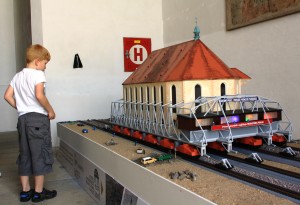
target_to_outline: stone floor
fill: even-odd
[[[17,167],[15,163],[18,153],[17,132],[6,132],[4,133],[0,133],[0,174],[1,172],[0,181],[0,204],[3,205],[31,204],[59,205],[92,205],[96,204],[92,198],[78,185],[66,171],[62,165],[56,160],[55,160],[53,173],[46,175],[45,182],[45,187],[52,190],[53,189],[57,190],[58,194],[56,198],[44,201],[39,203],[25,202],[19,202],[19,192],[21,188],[19,181],[19,178],[17,174]]]

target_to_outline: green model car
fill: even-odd
[[[158,156],[157,159],[159,161],[169,160],[172,159],[172,155],[170,154],[162,154]]]

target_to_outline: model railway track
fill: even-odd
[[[289,146],[295,151],[300,152],[300,148],[298,147]]]
[[[299,179],[300,179],[300,173],[280,168],[265,164],[261,163],[257,163],[249,161],[246,160],[246,155],[244,158],[232,155],[226,153],[226,154],[218,152],[213,152],[213,154],[220,156],[225,157],[232,160],[240,162],[264,169],[279,173],[283,175],[288,175],[286,176],[293,177]]]
[[[188,157],[181,155],[183,159],[198,165],[200,165],[224,174],[244,181],[267,189],[286,196],[294,198],[300,201],[300,185],[296,184],[293,184],[269,177],[258,174],[248,170],[242,169],[237,167],[233,167],[232,169],[227,170],[219,168],[216,164],[219,163],[217,160],[206,157],[196,158]],[[80,123],[114,134],[112,130],[108,129],[110,125],[109,121],[103,120],[88,120],[86,121],[77,121]],[[272,169],[276,172],[292,176],[296,178],[300,178],[299,173],[290,173],[286,170],[282,170],[262,165],[262,167],[269,167],[265,169]],[[137,141],[137,139],[132,138],[119,133],[117,134],[127,139]],[[152,145],[152,147],[161,151],[165,151],[165,149],[157,146]],[[138,142],[142,144],[144,143],[149,147],[149,143],[146,143],[143,140]],[[243,163],[247,163],[244,160]]]
[[[300,143],[297,143],[298,147],[297,145],[296,147],[294,143],[289,143],[288,146],[290,147],[295,151],[300,152]]]
[[[247,149],[256,150],[254,151],[259,152],[271,155],[278,157],[284,158],[287,159],[298,162],[300,162],[300,152],[294,150],[296,154],[296,156],[291,156],[283,155],[283,154],[279,152],[284,148],[280,147],[266,146],[268,145],[264,146],[262,146],[262,147],[258,149],[256,148],[249,148]]]
[[[298,147],[289,146],[295,151],[300,152],[300,148]]]
[[[247,170],[234,167],[233,169],[227,170],[223,170],[216,167],[216,161],[208,159],[207,158],[204,162],[203,158],[202,160],[188,159],[190,161],[196,164],[198,164],[217,171],[229,176],[248,182],[275,192],[300,200],[300,185],[288,184],[288,186],[285,182],[267,177],[259,175]]]

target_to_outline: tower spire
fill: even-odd
[[[200,39],[200,28],[198,27],[197,16],[195,19],[195,26],[193,34],[194,32],[194,39],[195,41]]]

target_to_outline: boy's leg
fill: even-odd
[[[20,176],[20,179],[22,187],[22,191],[20,193],[20,200],[21,202],[25,202],[29,201],[32,197],[33,195],[33,191],[34,193],[33,189],[30,189],[29,176]]]
[[[39,192],[39,193],[43,191],[44,183],[44,175],[38,175],[40,176],[36,176],[34,177],[35,183],[34,181],[35,185],[35,192]]]
[[[57,193],[55,190],[50,191],[44,188],[44,184],[45,174],[52,172],[52,165],[54,162],[52,147],[50,128],[50,121],[47,116],[41,114],[35,113],[29,113],[27,116],[27,129],[30,149],[31,153],[31,157],[33,173],[35,182],[35,191],[32,197],[32,202],[38,202],[56,197]]]
[[[50,199],[56,197],[57,193],[56,190],[51,191],[44,188],[43,189],[44,181],[44,175],[34,176],[35,182],[35,191],[32,197],[32,201],[35,202],[40,202],[46,199]]]
[[[29,176],[20,176],[20,180],[22,187],[22,191],[25,192],[30,191],[30,187]]]
[[[50,127],[50,121],[47,116],[41,114],[35,113],[28,113],[27,116],[27,124],[28,142],[30,149],[31,160],[32,166],[33,175],[38,176],[36,180],[43,180],[44,175],[52,172],[52,165],[54,162]]]
[[[31,160],[30,149],[28,146],[28,140],[26,130],[26,124],[25,120],[26,116],[24,115],[18,118],[18,126],[17,124],[19,135],[19,156],[17,160],[21,185],[22,186],[22,190],[20,193],[20,198],[19,198],[21,202],[25,202],[29,201],[32,197],[34,190],[30,188],[29,176],[32,175]]]

